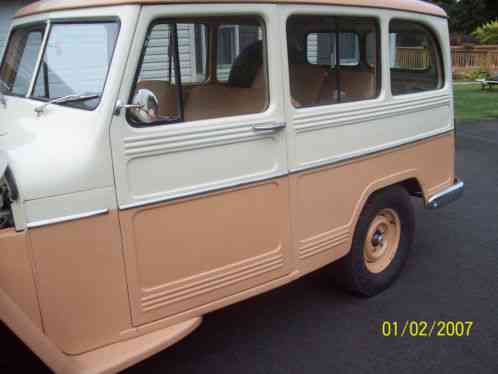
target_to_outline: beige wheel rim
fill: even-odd
[[[389,265],[395,256],[399,246],[401,231],[401,226],[399,217],[397,213],[391,209],[382,209],[373,220],[368,230],[364,245],[364,261],[368,270],[373,273],[379,273],[385,270]]]

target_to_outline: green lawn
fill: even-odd
[[[498,119],[498,85],[490,90],[482,91],[479,85],[472,85],[454,85],[455,104],[457,121],[474,121],[494,119]]]

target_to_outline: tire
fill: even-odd
[[[367,202],[360,216],[355,231],[350,252],[334,264],[334,275],[339,284],[351,292],[366,297],[375,296],[390,286],[399,276],[409,254],[413,240],[415,225],[414,211],[407,191],[400,186],[392,186],[374,193]]]

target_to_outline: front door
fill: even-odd
[[[289,243],[289,198],[286,154],[286,131],[281,100],[280,45],[271,5],[236,5],[238,14],[234,16],[233,5],[195,5],[195,17],[185,17],[185,7],[166,6],[144,7],[137,29],[120,95],[120,102],[128,103],[133,96],[146,105],[148,110],[132,109],[118,111],[114,117],[111,130],[113,155],[133,321],[137,325],[209,305],[220,305],[227,297],[284,276],[293,269]]]

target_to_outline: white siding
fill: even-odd
[[[169,61],[168,57],[169,31],[168,25],[157,25],[151,33],[150,41],[145,56],[140,79],[157,80],[164,80],[168,78],[168,73]],[[195,43],[193,39],[193,25],[179,24],[178,26],[179,48],[182,79],[186,83],[194,81],[195,72],[194,49]]]
[[[307,61],[313,64],[317,64],[318,62],[318,34],[314,33],[308,35],[307,40]]]

